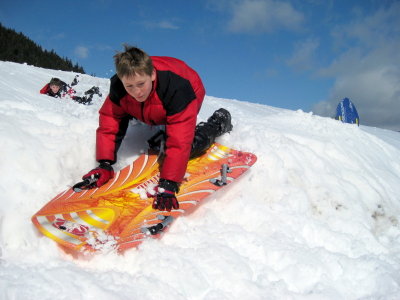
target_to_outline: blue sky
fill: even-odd
[[[60,55],[71,59],[83,67],[87,73],[102,77],[110,77],[113,73],[113,54],[121,50],[123,42],[138,46],[151,55],[173,56],[182,59],[199,72],[206,87],[207,95],[224,98],[236,99],[296,110],[310,111],[325,116],[333,116],[338,101],[347,96],[356,104],[362,124],[400,130],[400,24],[400,1],[374,0],[335,1],[323,0],[228,0],[123,1],[97,0],[56,2],[44,0],[36,1],[2,0],[0,4],[0,19],[3,25],[23,33],[47,50],[53,49]]]

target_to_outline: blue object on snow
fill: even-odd
[[[346,123],[357,124],[359,127],[359,116],[357,111],[354,105],[348,98],[344,98],[338,105],[337,107],[335,119],[338,120],[343,121],[341,122]]]

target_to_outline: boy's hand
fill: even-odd
[[[155,191],[154,199],[152,207],[155,209],[170,211],[173,209],[179,209],[179,203],[175,195],[175,193],[179,191],[178,184],[170,180],[160,179],[159,184],[156,188]]]
[[[82,179],[86,179],[92,176],[97,176],[98,178],[95,184],[98,188],[99,187],[103,185],[110,179],[114,176],[114,172],[110,162],[106,161],[102,162],[100,162],[99,166],[88,173],[82,177]]]
[[[171,211],[171,209],[178,209],[179,207],[179,203],[174,193],[170,191],[165,191],[161,193],[159,191],[154,197],[153,206],[152,204],[153,209],[157,209],[162,210]]]

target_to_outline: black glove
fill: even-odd
[[[179,209],[179,203],[175,195],[179,190],[178,184],[176,182],[164,179],[160,179],[159,184],[156,188],[156,194],[152,197],[154,197],[153,206],[152,204],[153,209],[157,209],[162,210],[171,211],[171,209]]]

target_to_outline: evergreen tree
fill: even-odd
[[[2,45],[0,48],[0,60],[21,63],[25,63],[39,67],[51,69],[76,72],[85,74],[83,67],[79,66],[76,62],[75,66],[69,58],[62,58],[52,49],[51,51],[43,50],[41,46],[38,45],[30,39],[20,32],[19,34],[15,30],[6,28],[0,22],[0,44]]]

